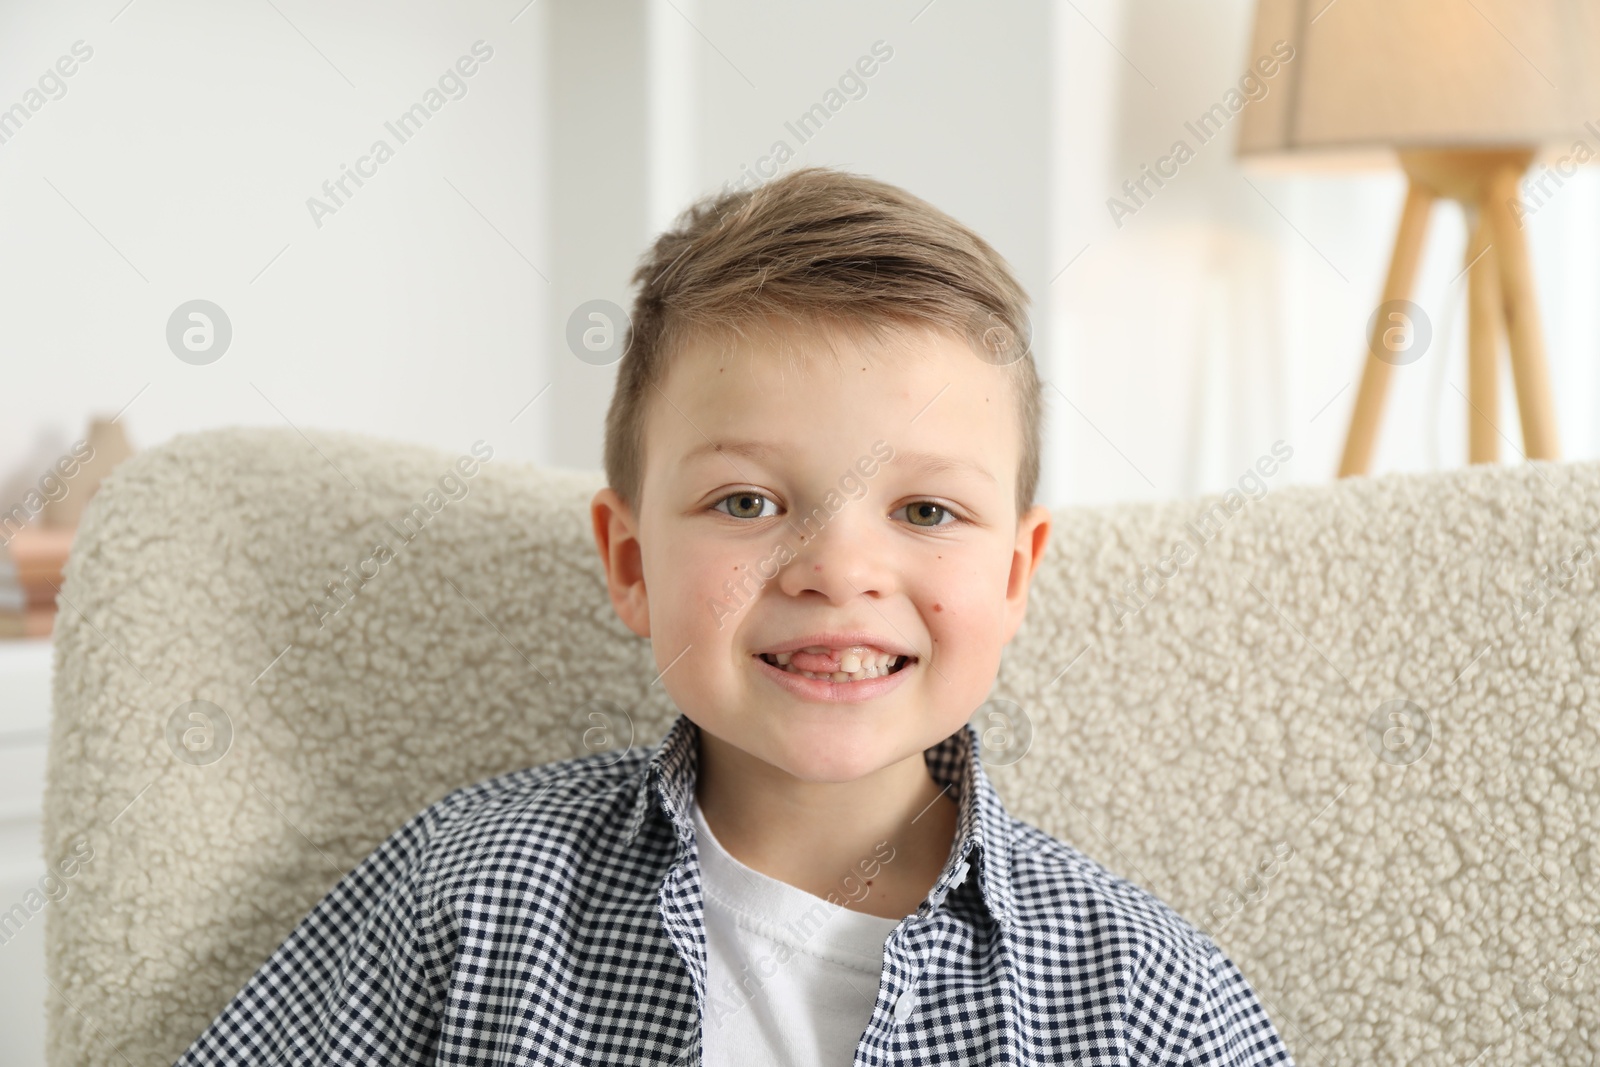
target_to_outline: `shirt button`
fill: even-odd
[[[955,870],[952,875],[952,885],[958,885],[963,883],[970,870],[970,866],[968,862],[963,860]]]
[[[902,1022],[909,1017],[915,1005],[915,996],[914,991],[908,988],[897,1000],[893,1010],[893,1014],[897,1021]]]

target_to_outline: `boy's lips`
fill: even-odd
[[[843,704],[864,702],[886,694],[901,685],[912,672],[917,662],[914,657],[906,659],[903,666],[892,673],[862,680],[837,682],[830,680],[816,679],[788,671],[767,661],[761,653],[751,656],[759,671],[796,697],[810,702]]]

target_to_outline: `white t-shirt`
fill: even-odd
[[[701,1038],[706,1067],[751,1067],[757,1063],[787,1067],[848,1067],[871,1016],[881,977],[884,943],[901,921],[854,912],[747,867],[729,854],[712,834],[697,802],[690,802],[699,845],[708,950],[708,996]]]

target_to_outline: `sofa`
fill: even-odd
[[[1600,522],[1600,462],[1526,463],[1292,485],[1286,448],[1242,470],[1236,488],[1187,499],[1054,509],[1051,543],[988,703],[974,712],[990,776],[1011,811],[1162,898],[1217,941],[1251,981],[1300,1064],[1593,1064],[1600,1056],[1600,620],[1593,541]],[[43,853],[65,890],[45,908],[48,1059],[56,1067],[169,1065],[322,895],[408,817],[457,787],[520,767],[659,740],[677,712],[657,685],[647,641],[628,632],[610,608],[587,509],[604,476],[510,460],[482,441],[452,451],[349,433],[237,428],[183,434],[120,465],[91,502],[67,565],[56,635]]]

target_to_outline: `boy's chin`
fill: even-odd
[[[885,736],[877,726],[861,722],[861,709],[854,709],[856,723],[847,721],[852,709],[829,709],[829,716],[798,715],[785,722],[765,725],[759,741],[749,737],[742,745],[738,739],[727,739],[734,745],[779,772],[802,781],[821,784],[852,782],[873,774],[904,757],[893,738]],[[785,709],[774,709],[772,714],[783,715]]]

